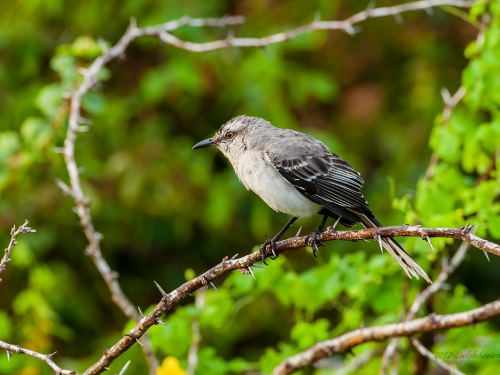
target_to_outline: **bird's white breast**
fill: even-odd
[[[269,163],[264,157],[261,151],[248,150],[240,154],[236,160],[231,160],[237,176],[246,188],[253,191],[266,203],[274,210],[290,214],[296,216],[307,217],[317,213],[321,210],[321,206],[311,201],[302,195],[279,174]]]

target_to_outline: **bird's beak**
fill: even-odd
[[[192,149],[197,149],[202,148],[215,146],[217,143],[216,141],[211,138],[207,139],[206,139],[199,142],[192,147]]]

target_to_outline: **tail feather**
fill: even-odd
[[[405,271],[409,278],[411,278],[413,274],[418,280],[420,274],[428,283],[432,283],[432,282],[426,273],[409,255],[395,239],[391,237],[387,237],[382,239],[382,246],[392,255]],[[381,227],[382,225],[378,220],[374,218],[370,218],[363,214],[358,214],[362,224],[367,228],[372,228]]]

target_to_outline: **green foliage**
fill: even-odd
[[[478,235],[500,240],[500,95],[500,4],[479,2],[470,11],[471,24],[485,23],[483,37],[471,42],[478,30],[440,9],[432,16],[417,12],[405,14],[406,23],[400,26],[388,17],[365,21],[361,34],[351,37],[338,32],[315,32],[263,49],[230,48],[198,55],[158,43],[154,38],[138,38],[125,53],[99,72],[99,84],[82,99],[83,116],[92,120],[87,133],[79,133],[75,148],[85,193],[90,199],[95,228],[104,235],[103,252],[111,267],[119,272],[122,288],[135,305],[152,307],[160,298],[151,280],[155,279],[168,291],[206,270],[227,255],[246,254],[267,235],[272,235],[287,221],[242,187],[224,159],[213,150],[191,151],[193,143],[213,134],[220,124],[239,114],[262,116],[281,127],[300,129],[319,138],[363,173],[366,198],[381,221],[390,224],[405,222],[438,227],[458,227],[470,221],[476,225]],[[194,17],[219,17],[226,13],[246,15],[247,23],[233,28],[237,36],[260,37],[310,22],[319,8],[323,19],[338,19],[361,10],[361,4],[335,1],[237,4],[217,0],[208,2],[145,2],[103,3],[24,2],[0,4],[0,188],[0,240],[7,245],[11,226],[29,220],[38,233],[20,237],[0,284],[0,339],[46,353],[58,351],[54,359],[60,366],[82,372],[133,326],[110,300],[109,293],[91,261],[83,255],[86,243],[71,202],[57,187],[54,179],[69,180],[60,151],[67,128],[69,105],[66,94],[82,83],[82,73],[101,52],[122,36],[132,15],[143,25],[154,25],[188,14]],[[313,259],[309,250],[289,252],[263,269],[254,269],[256,278],[234,272],[215,282],[220,292],[207,290],[203,309],[198,309],[190,297],[166,316],[164,325],[149,330],[157,358],[176,357],[185,370],[196,318],[201,332],[197,374],[238,374],[249,370],[269,373],[280,361],[320,341],[366,326],[396,322],[425,283],[407,279],[397,263],[373,243],[329,243]],[[480,252],[473,250],[450,282],[450,288],[439,292],[419,314],[461,312],[497,298],[496,289],[483,287],[498,284],[498,258],[487,264]],[[494,322],[453,330],[437,335],[432,351],[477,350],[500,353],[500,340],[494,333]],[[457,245],[453,240],[433,239],[435,254],[420,238],[401,241],[432,278],[438,275],[442,258],[452,254]],[[52,373],[42,362],[16,355],[10,360],[0,359],[0,373]],[[326,374],[383,345],[371,343],[325,361],[327,369],[310,369],[307,373]],[[187,41],[209,41],[226,37],[226,29],[183,27],[174,34]],[[443,124],[441,87],[458,88],[460,80],[467,93]],[[458,360],[454,362],[464,373],[493,374],[496,362],[485,360]],[[125,360],[132,359],[130,373],[146,373],[146,363],[136,346],[112,365],[116,374]],[[416,355],[408,341],[401,340],[400,372],[411,372]],[[378,373],[380,359],[378,355],[358,371],[360,375]],[[317,219],[300,219],[306,233],[317,225]],[[432,152],[434,161],[425,172]]]

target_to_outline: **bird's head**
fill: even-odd
[[[224,153],[224,155],[231,159],[231,155],[243,153],[247,148],[252,146],[253,140],[254,137],[248,137],[249,134],[258,133],[259,128],[262,126],[271,126],[268,122],[260,118],[242,115],[233,118],[226,123],[216,132],[214,136],[199,142],[193,146],[193,149],[208,147],[216,147]]]

